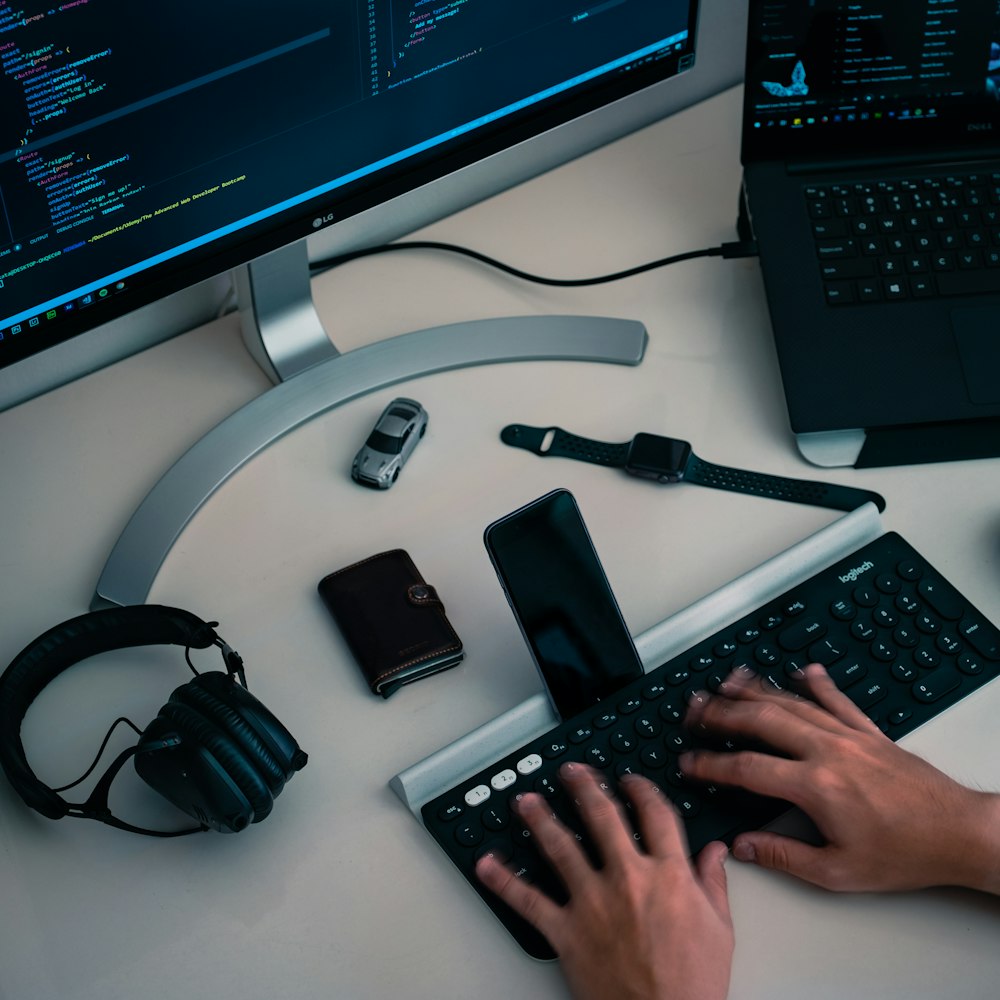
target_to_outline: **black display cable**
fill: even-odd
[[[673,255],[617,272],[596,277],[579,279],[560,279],[534,275],[469,248],[450,243],[434,241],[407,241],[380,245],[350,252],[313,262],[310,269],[313,276],[358,259],[391,252],[417,250],[428,250],[458,254],[467,257],[524,281],[555,287],[583,287],[615,282],[662,267],[688,260],[705,257],[720,257],[724,259],[733,259],[757,256],[756,241],[746,240],[724,243],[718,246]]]

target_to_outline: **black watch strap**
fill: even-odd
[[[611,444],[574,435],[558,427],[538,428],[520,424],[512,424],[503,428],[500,435],[503,442],[511,446],[522,448],[543,456],[563,457],[616,468],[625,468],[631,442]]]
[[[794,479],[726,467],[703,461],[692,452],[678,478],[700,485],[752,495],[851,512],[867,502],[873,502],[881,513],[886,507],[885,499],[876,492],[817,481]],[[564,457],[606,466],[626,469],[631,443],[611,444],[577,436],[557,427],[537,428],[519,424],[512,424],[503,428],[500,439],[506,444],[531,451],[538,455]]]

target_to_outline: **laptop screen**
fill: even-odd
[[[947,149],[962,155],[1000,145],[1000,0],[750,0],[743,133],[743,162],[796,158],[818,159],[920,153],[925,151],[938,160]]]

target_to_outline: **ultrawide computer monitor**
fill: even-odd
[[[673,0],[290,0],[282,2],[136,4],[117,0],[0,0],[0,409],[112,361],[209,316],[219,290],[199,283],[274,248],[311,236],[311,247],[324,253],[384,242],[727,86],[739,79],[741,0]],[[184,288],[189,292],[129,322],[110,321]]]

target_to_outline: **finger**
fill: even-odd
[[[538,850],[556,872],[571,895],[582,880],[593,874],[593,870],[575,836],[554,815],[540,796],[532,793],[522,796],[517,807],[517,814],[533,836]]]
[[[686,859],[689,854],[686,834],[681,819],[666,797],[653,782],[639,775],[625,775],[620,784],[633,806],[643,845],[649,854],[662,859],[673,857]]]
[[[736,751],[718,752],[695,750],[683,754],[677,759],[682,772],[686,777],[707,783],[739,787],[765,796],[783,799],[799,806],[807,790],[804,785],[807,765],[797,761],[752,751]]]
[[[817,704],[809,697],[804,699],[798,693],[776,689],[747,668],[737,668],[720,686],[718,694],[724,698],[761,703],[773,703],[783,706],[789,711],[819,728],[835,733],[841,732],[839,720],[823,707]],[[689,725],[696,724],[700,709],[706,702],[706,697],[702,692],[691,703]],[[804,682],[806,674],[799,670],[799,682]]]
[[[560,768],[560,776],[567,790],[574,799],[578,811],[600,852],[605,864],[613,864],[617,858],[634,853],[637,848],[621,806],[612,796],[610,787],[601,775],[585,765],[570,763]]]
[[[851,699],[838,688],[824,667],[818,663],[808,665],[803,672],[802,684],[807,693],[815,702],[840,721],[853,729],[866,732],[879,728],[854,703]]]
[[[695,869],[699,880],[706,895],[716,912],[730,918],[727,877],[725,862],[730,852],[724,843],[716,841],[705,846],[699,854],[695,862]]]
[[[476,873],[480,880],[516,913],[524,919],[551,941],[555,930],[559,926],[563,913],[562,909],[537,888],[523,881],[495,857],[485,856],[476,863]]]
[[[798,757],[805,757],[825,734],[837,731],[837,722],[817,707],[773,696],[740,700],[717,696],[699,696],[699,701],[693,705],[688,719],[688,726],[694,733],[705,732],[765,743],[782,752]]]
[[[739,835],[733,843],[732,854],[738,860],[755,864],[768,869],[783,872],[824,888],[835,889],[838,883],[838,873],[828,848],[816,847],[794,839],[773,833],[754,832]]]

